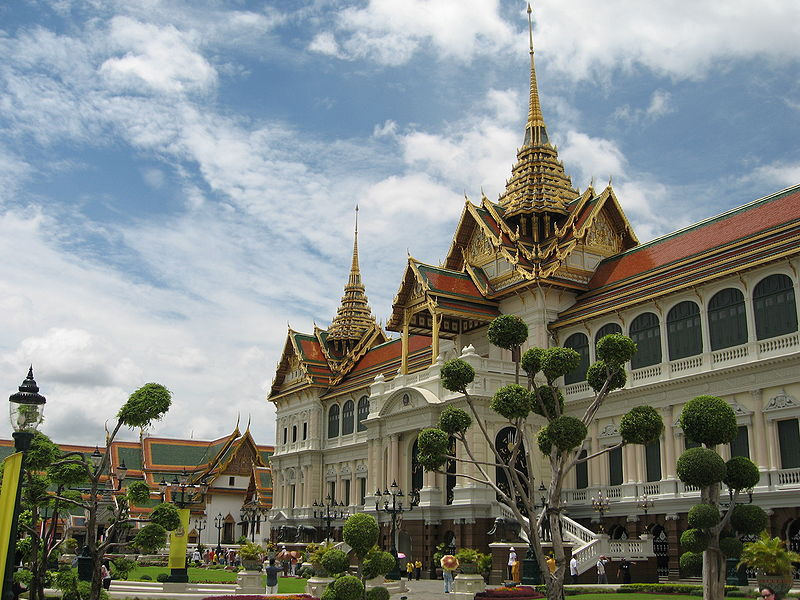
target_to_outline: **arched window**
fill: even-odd
[[[586,380],[586,374],[589,364],[589,344],[587,336],[582,333],[575,333],[567,338],[564,347],[573,349],[579,353],[580,357],[580,361],[576,369],[566,374],[564,380],[565,384],[570,384],[580,382]]]
[[[788,276],[780,274],[767,276],[754,287],[753,296],[757,340],[765,339],[797,331],[797,313],[793,285],[791,280]]]
[[[629,331],[631,339],[636,343],[638,348],[631,361],[631,368],[636,369],[660,363],[662,359],[660,333],[660,326],[658,316],[653,313],[644,313],[632,321]]]
[[[357,431],[366,431],[367,427],[363,422],[369,415],[369,400],[367,396],[364,396],[359,399],[357,410]]]
[[[328,419],[328,438],[336,438],[339,434],[339,412],[340,412],[338,404],[334,404],[329,408]]]
[[[620,325],[616,323],[608,323],[602,327],[598,330],[595,336],[595,346],[598,341],[607,335],[614,334],[622,334],[622,329]]]
[[[747,342],[747,326],[745,310],[744,296],[740,290],[733,288],[727,288],[714,295],[708,303],[708,319],[711,349],[713,351],[743,344]]]
[[[695,302],[685,301],[679,303],[670,310],[667,317],[669,360],[675,360],[702,353],[702,339],[699,307]]]
[[[347,400],[343,406],[342,411],[342,435],[352,434],[354,430],[354,402],[351,400]]]

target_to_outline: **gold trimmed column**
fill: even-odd
[[[409,329],[410,315],[404,311],[402,337],[402,341],[401,374],[408,374],[408,364],[409,342]]]
[[[432,348],[431,365],[436,365],[439,354],[439,331],[442,315],[432,312]]]

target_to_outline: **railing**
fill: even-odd
[[[579,523],[562,514],[561,517],[562,531],[575,540],[584,544],[587,544],[598,538],[597,535],[593,532]]]
[[[578,561],[578,572],[582,573],[590,569],[595,564],[601,553],[600,544],[600,540],[595,539],[586,545],[576,549],[573,549],[572,556]]]
[[[698,355],[676,361],[670,362],[670,372],[673,374],[697,368],[702,366],[702,356]]]
[[[759,354],[770,353],[782,350],[793,349],[800,345],[800,335],[796,332],[791,334],[758,342],[759,344]]]
[[[745,345],[738,346],[724,349],[712,353],[712,363],[715,365],[721,363],[748,357],[748,346]]]
[[[660,376],[662,371],[661,365],[654,365],[656,366],[647,367],[639,369],[632,371],[632,381],[639,381],[656,377]]]
[[[777,485],[800,485],[800,468],[795,468],[793,469],[782,469],[777,472]]]
[[[649,482],[641,485],[642,493],[648,496],[656,496],[662,494],[661,486],[661,482]]]
[[[609,498],[622,498],[623,496],[622,486],[616,486],[612,487],[605,488],[606,496]]]
[[[590,391],[590,387],[588,383],[584,381],[568,385],[565,388],[565,393],[568,395],[576,394],[585,393]]]

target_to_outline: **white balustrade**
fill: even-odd
[[[698,355],[675,361],[670,363],[670,372],[674,374],[698,368],[702,366],[702,356]]]
[[[741,359],[748,357],[748,345],[742,345],[729,348],[726,348],[712,353],[712,361],[713,365]]]
[[[783,336],[764,340],[759,342],[759,354],[768,354],[781,352],[788,350],[795,350],[800,344],[800,335],[797,332]]]

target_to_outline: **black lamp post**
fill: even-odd
[[[207,523],[205,519],[201,518],[197,518],[195,521],[195,529],[198,534],[197,542],[199,547],[202,532],[207,528]]]
[[[314,510],[313,514],[315,519],[318,519],[325,524],[326,540],[331,539],[332,533],[332,521],[339,519],[346,519],[348,515],[342,510],[335,510],[342,506],[328,494],[323,501],[313,501]]]
[[[644,494],[637,499],[637,508],[644,510],[645,520],[645,530],[647,527],[647,515],[649,510],[653,507],[655,502],[653,498],[649,498],[646,494]]]
[[[218,555],[222,552],[221,544],[221,531],[224,527],[224,518],[220,512],[214,520],[215,527],[218,532],[218,542],[216,551]]]
[[[255,543],[255,535],[256,525],[262,521],[263,512],[262,509],[254,504],[241,506],[240,517],[243,523],[247,523],[251,533],[251,541]]]
[[[389,579],[394,580],[399,580],[401,576],[398,563],[396,541],[397,517],[404,512],[413,510],[413,507],[417,505],[419,501],[417,492],[413,492],[409,496],[409,502],[407,507],[403,507],[404,495],[394,480],[391,486],[391,491],[385,489],[382,495],[379,489],[375,493],[376,502],[375,506],[378,513],[382,511],[391,515],[391,553],[395,559],[395,563],[393,569],[385,576]],[[379,506],[383,499],[383,507]]]
[[[170,490],[171,499],[179,509],[184,509],[193,503],[201,501],[208,489],[208,485],[205,478],[201,478],[199,483],[189,483],[190,475],[184,468],[178,477],[177,473],[168,485],[163,486],[162,494],[165,494],[167,488]],[[183,568],[171,568],[171,572],[167,580],[168,582],[188,583],[188,573],[185,563]],[[160,490],[165,482],[162,476],[162,481],[159,485]],[[200,500],[196,497],[199,492]]]
[[[12,435],[15,443],[15,451],[24,453],[29,450],[35,431],[43,419],[43,411],[46,398],[40,393],[34,377],[31,365],[27,376],[18,388],[18,392],[10,395],[10,421],[14,431]],[[14,594],[12,589],[14,568],[16,559],[15,555],[23,471],[24,464],[20,472],[20,481],[17,489],[9,538],[6,542],[8,546],[3,584],[3,600],[13,600]]]
[[[604,513],[609,509],[609,498],[603,494],[603,490],[599,490],[597,495],[591,499],[593,509],[600,515],[599,520],[599,533],[605,533],[603,522]]]

